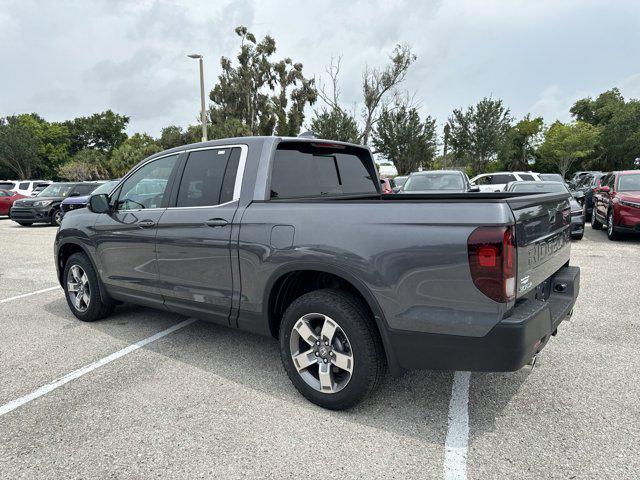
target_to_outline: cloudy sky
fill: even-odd
[[[367,65],[381,67],[396,43],[408,42],[419,58],[409,72],[404,88],[415,93],[424,114],[432,114],[442,124],[453,108],[465,106],[489,95],[503,99],[517,117],[530,112],[548,121],[569,118],[568,110],[575,99],[618,86],[626,97],[640,97],[640,7],[636,1],[558,0],[554,1],[484,0],[418,1],[279,1],[273,0],[133,1],[115,0],[59,1],[0,0],[0,116],[35,111],[50,120],[62,120],[111,108],[131,117],[129,132],[145,131],[156,136],[165,125],[195,123],[199,106],[197,63],[185,56],[193,52],[205,55],[205,80],[208,93],[219,74],[219,57],[235,55],[239,42],[232,30],[238,25],[247,25],[259,38],[268,33],[277,40],[277,58],[288,56],[303,63],[306,76],[321,76],[333,56],[342,56],[341,87],[345,105],[358,105],[362,69]]]

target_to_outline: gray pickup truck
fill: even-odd
[[[370,149],[363,146],[310,138],[249,137],[215,141],[175,148],[145,159],[123,178],[111,193],[91,196],[88,207],[65,214],[55,242],[55,263],[70,309],[80,320],[91,321],[108,316],[118,302],[129,302],[179,313],[279,339],[282,363],[295,387],[310,401],[330,409],[347,409],[365,398],[380,381],[386,369],[396,375],[413,368],[483,371],[515,371],[531,361],[572,311],[579,289],[579,268],[570,265],[570,194],[456,193],[382,195]]]

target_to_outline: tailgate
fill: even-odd
[[[556,272],[569,261],[570,253],[570,206],[568,193],[552,193],[548,194],[530,194],[512,198],[506,200],[511,209],[516,221],[517,271],[517,290],[516,297],[520,297],[528,293]]]

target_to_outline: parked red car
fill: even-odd
[[[592,216],[592,228],[599,230],[606,225],[608,238],[615,241],[623,232],[640,233],[640,170],[627,170],[629,171],[612,172],[603,176],[599,187],[594,190],[594,204]]]
[[[27,198],[27,197],[16,192],[7,190],[0,190],[0,215],[8,215],[11,207],[16,200],[23,198]]]

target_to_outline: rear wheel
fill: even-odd
[[[610,210],[608,214],[607,221],[607,235],[610,240],[615,240],[619,239],[620,235],[615,229],[614,222],[613,210]]]
[[[70,309],[77,318],[83,321],[89,322],[101,319],[109,315],[113,310],[114,305],[113,302],[104,300],[100,293],[98,278],[94,268],[86,254],[82,253],[75,253],[69,257],[65,265],[63,273],[63,287],[65,291],[65,295]]]
[[[298,391],[310,401],[322,407],[335,410],[347,409],[357,404],[373,391],[384,375],[385,365],[384,351],[370,314],[357,298],[339,290],[324,289],[308,293],[298,298],[287,308],[280,326],[280,339],[281,359],[290,379]]]
[[[596,214],[596,210],[595,205],[592,210],[591,223],[592,228],[596,230],[601,230],[603,225],[602,224],[602,223],[597,220]]]

